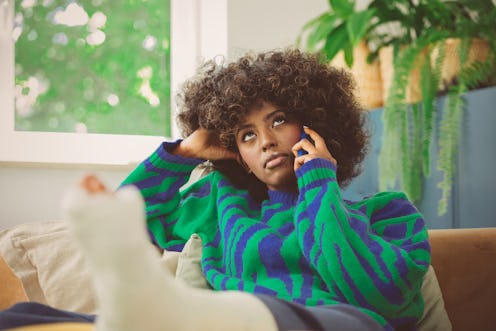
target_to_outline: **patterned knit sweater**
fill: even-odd
[[[247,191],[234,187],[225,176],[217,171],[212,172],[184,190],[179,190],[187,181],[193,169],[204,160],[183,158],[166,152],[176,146],[177,142],[163,144],[131,173],[123,183],[137,186],[145,199],[148,228],[154,242],[164,249],[180,249],[194,232],[202,238],[203,245],[202,266],[206,279],[215,290],[238,290],[269,295],[311,306],[341,303],[348,303],[360,307],[384,325],[387,329],[400,327],[406,330],[415,330],[415,322],[422,316],[423,304],[420,289],[423,277],[430,263],[430,248],[423,218],[402,193],[384,192],[358,202],[343,201],[336,178],[336,169],[333,163],[323,159],[314,159],[301,166],[296,173],[300,193],[269,191],[269,198],[260,204],[251,199]]]

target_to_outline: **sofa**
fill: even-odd
[[[461,331],[472,330],[483,331],[496,330],[496,311],[495,307],[496,295],[496,228],[466,228],[462,229],[442,229],[429,231],[432,254],[432,264],[435,270],[444,301],[445,306],[453,327],[453,331]]]
[[[429,230],[430,241],[432,248],[432,264],[424,280],[422,288],[425,304],[424,315],[419,323],[419,331],[488,331],[496,330],[496,311],[492,302],[496,297],[496,228]],[[60,221],[47,221],[28,224],[24,224],[0,231],[0,310],[20,301],[37,301],[57,308],[86,313],[96,313],[90,275],[86,267],[85,262],[64,223]],[[194,234],[187,243],[182,252],[163,252],[162,261],[178,278],[194,287],[208,288],[208,284],[203,277],[200,266],[201,248],[201,239]]]

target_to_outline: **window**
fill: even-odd
[[[80,1],[69,2],[65,0],[25,1],[15,1],[13,38],[15,43],[15,127],[17,131],[32,131],[131,134],[170,136],[170,5],[168,0],[129,1],[119,2],[106,0]]]
[[[125,3],[106,0],[78,1],[34,0],[0,0],[0,73],[0,161],[93,164],[125,164],[138,162],[148,155],[165,138],[176,138],[178,134],[174,121],[173,96],[179,83],[193,74],[200,59],[226,54],[227,0],[170,0],[170,8],[164,0],[130,1]],[[45,64],[46,71],[38,70]],[[113,47],[102,48],[113,43]]]

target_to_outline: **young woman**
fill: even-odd
[[[84,183],[85,190],[76,191],[66,202],[66,214],[94,268],[100,308],[97,329],[103,330],[230,330],[412,330],[424,311],[420,289],[423,277],[430,263],[430,248],[423,218],[402,193],[383,192],[361,201],[347,201],[342,198],[341,188],[358,174],[367,144],[364,116],[353,93],[354,85],[348,74],[324,64],[318,57],[295,50],[285,50],[249,55],[227,65],[208,63],[194,80],[189,81],[182,90],[179,119],[186,138],[173,142],[166,142],[132,172],[115,194],[102,193],[100,183],[89,177]],[[202,270],[213,291],[191,289],[176,281],[160,267],[156,253],[147,243],[147,236],[140,223],[146,221],[149,236],[156,246],[170,250],[180,250],[193,233],[197,233],[203,241]],[[181,191],[193,169],[206,160],[213,162],[213,171]]]

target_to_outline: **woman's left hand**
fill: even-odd
[[[336,161],[328,149],[324,139],[315,131],[307,127],[302,128],[309,137],[314,141],[313,145],[308,139],[303,139],[298,142],[292,147],[292,151],[295,156],[294,169],[295,171],[301,167],[304,163],[310,160],[317,158],[321,158],[326,159],[330,161],[336,165]],[[302,149],[308,153],[298,157],[298,151]]]

